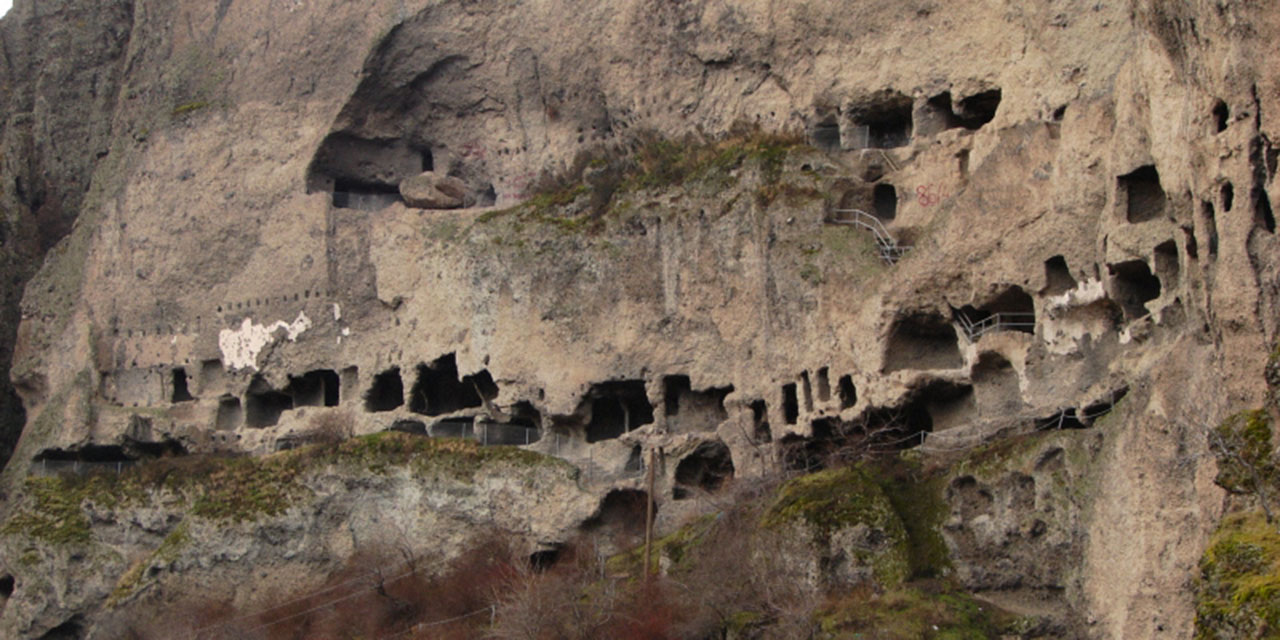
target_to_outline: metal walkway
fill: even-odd
[[[893,265],[903,257],[912,248],[908,245],[899,245],[879,219],[869,213],[856,209],[834,209],[832,213],[843,214],[853,214],[852,219],[833,218],[827,221],[836,224],[842,224],[862,227],[871,231],[875,238],[879,254],[888,264]]]

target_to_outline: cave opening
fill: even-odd
[[[520,401],[511,406],[509,413],[509,423],[516,426],[540,432],[542,427],[542,417],[541,412],[528,401]],[[535,437],[534,442],[538,439]]]
[[[760,444],[772,442],[772,432],[768,421],[767,404],[764,399],[757,399],[750,403],[752,426],[751,441],[755,444]]]
[[[404,419],[394,420],[388,430],[419,436],[428,436],[428,431],[426,424],[419,420]]]
[[[0,576],[0,598],[4,598],[6,599],[12,597],[15,590],[15,579],[13,575]]]
[[[1253,188],[1253,197],[1255,208],[1255,218],[1256,224],[1271,233],[1275,233],[1276,224],[1270,203],[1269,197],[1265,189],[1259,185]]]
[[[315,406],[334,407],[339,405],[340,391],[340,379],[337,373],[331,370],[313,370],[299,377],[289,376],[289,382],[286,391],[293,399],[294,407],[309,406]]]
[[[701,443],[688,455],[678,463],[675,473],[675,481],[676,485],[673,489],[673,499],[682,500],[691,497],[694,489],[711,494],[717,491],[735,474],[730,449],[719,440]]]
[[[1062,295],[1076,288],[1077,283],[1071,272],[1063,255],[1057,255],[1046,260],[1044,266],[1046,285],[1042,293],[1052,296]]]
[[[498,389],[487,370],[460,378],[458,372],[455,353],[449,353],[428,364],[418,364],[417,369],[417,378],[410,392],[409,411],[430,416],[437,416],[471,408],[482,407],[485,401],[497,396]]]
[[[171,372],[172,389],[171,402],[175,403],[191,401],[195,399],[189,389],[189,379],[184,367],[175,367]]]
[[[582,529],[587,532],[599,532],[614,537],[616,546],[623,548],[631,546],[628,542],[643,536],[647,524],[652,523],[647,518],[649,495],[645,491],[633,489],[613,489],[601,501],[597,513],[582,524]],[[655,501],[652,515],[656,518],[659,504]]]
[[[1179,281],[1180,266],[1176,242],[1171,239],[1156,246],[1154,250],[1155,273],[1161,284],[1161,289],[1168,290],[1176,288]]]
[[[1157,168],[1152,165],[1146,165],[1136,169],[1132,172],[1118,178],[1118,189],[1125,199],[1126,220],[1131,223],[1139,223],[1157,219],[1164,215],[1166,207],[1167,197],[1161,185]]]
[[[245,425],[251,428],[263,428],[276,425],[281,415],[294,407],[292,395],[274,389],[262,377],[258,376],[251,381],[245,400]]]
[[[1220,188],[1220,198],[1222,205],[1223,212],[1229,212],[1232,210],[1234,201],[1234,188],[1232,183],[1226,181]]]
[[[865,129],[865,147],[885,149],[903,147],[910,143],[912,132],[912,106],[910,98],[899,94],[886,94],[868,104],[859,106],[850,110],[854,124]]]
[[[729,418],[724,405],[725,398],[733,391],[732,385],[724,387],[712,387],[701,390],[692,390],[690,378],[684,375],[670,375],[663,378],[664,410],[668,431],[673,432],[693,432],[711,430]]]
[[[885,371],[890,372],[902,370],[955,369],[964,365],[955,329],[950,322],[938,314],[922,312],[904,315],[896,319],[891,330],[885,353]]]
[[[845,409],[852,408],[857,403],[857,393],[851,375],[847,374],[838,379],[837,392],[841,409]]]
[[[816,383],[816,397],[818,402],[826,402],[830,400],[829,367],[822,367],[817,370],[815,379]]]
[[[1229,123],[1229,108],[1225,101],[1218,99],[1212,110],[1212,114],[1215,127],[1217,133],[1225,131]]]
[[[240,398],[227,394],[220,397],[218,403],[215,420],[215,429],[221,431],[230,431],[239,428],[243,422],[244,416]]]
[[[131,463],[136,460],[127,454],[124,447],[117,445],[86,445],[73,449],[44,449],[37,453],[33,460],[37,462],[47,461],[55,462],[119,463],[117,462]]]
[[[786,424],[792,425],[797,423],[799,412],[799,407],[797,389],[796,383],[787,383],[782,386],[782,399],[784,418]]]
[[[553,548],[555,549],[542,550],[536,551],[529,556],[529,569],[535,573],[543,573],[552,568],[557,562],[561,554],[561,548]]]
[[[1202,200],[1200,210],[1201,223],[1207,232],[1208,240],[1208,253],[1210,257],[1216,257],[1218,252],[1218,235],[1216,225],[1216,213],[1213,203],[1207,200]]]
[[[1159,297],[1161,292],[1161,281],[1152,273],[1146,261],[1139,259],[1108,265],[1116,301],[1121,307],[1127,319],[1131,321],[1147,315],[1146,303]]]
[[[896,188],[892,184],[884,183],[876,184],[873,191],[873,210],[875,217],[884,222],[892,222],[896,217],[896,213],[898,205],[898,196]]]
[[[590,411],[590,419],[586,427],[586,442],[591,443],[616,438],[642,425],[652,423],[654,419],[653,408],[647,399],[644,380],[619,380],[598,383],[592,386],[586,397]]]
[[[1002,99],[1002,89],[996,88],[969,96],[960,100],[955,111],[958,125],[970,130],[976,130],[993,120],[995,116]]]
[[[837,151],[841,149],[841,134],[839,125],[835,117],[828,117],[814,126],[812,133],[813,146],[824,151]]]
[[[441,419],[433,423],[429,428],[430,436],[437,438],[475,438],[475,418],[471,416],[459,416]]]
[[[375,375],[371,385],[364,398],[366,411],[373,413],[391,411],[404,404],[404,393],[400,367],[394,367]]]

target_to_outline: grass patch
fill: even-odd
[[[879,640],[984,640],[1001,636],[1017,625],[1016,618],[993,607],[979,602],[953,586],[935,581],[920,581],[878,594],[861,591],[832,602],[817,615],[824,637],[835,639],[875,638]]]
[[[197,100],[180,104],[174,107],[171,112],[172,117],[181,117],[206,108],[210,106],[209,102],[202,100]]]

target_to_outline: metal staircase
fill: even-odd
[[[888,264],[893,265],[903,257],[912,248],[908,245],[899,245],[878,218],[864,211],[856,209],[835,209],[832,213],[841,214],[852,214],[852,218],[835,218],[828,221],[832,223],[863,227],[871,231],[875,238],[879,254]]]

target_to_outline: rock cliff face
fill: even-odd
[[[498,519],[532,551],[561,542],[620,491],[642,491],[641,470],[654,471],[660,530],[703,510],[728,480],[816,469],[838,450],[901,449],[946,469],[940,530],[960,584],[1012,611],[1052,617],[1060,633],[1081,637],[1191,637],[1195,565],[1224,507],[1205,433],[1230,413],[1265,401],[1263,371],[1276,331],[1280,274],[1274,213],[1280,86],[1274,73],[1280,13],[1264,2],[807,2],[515,1],[19,2],[0,25],[6,55],[0,235],[6,261],[0,354],[22,406],[0,398],[0,419],[25,426],[4,474],[11,523],[0,560],[9,585],[0,625],[18,638],[94,630],[128,570],[186,520],[181,506],[108,517],[71,541],[40,538],[41,484],[23,479],[52,464],[131,463],[160,454],[271,453],[325,435],[367,435],[390,429],[520,446],[576,465],[576,482],[539,484],[519,522]],[[208,515],[190,515],[202,546],[165,580],[174,593],[201,575],[242,583],[276,537],[336,528],[305,504],[262,516],[288,532],[231,532],[223,554]],[[308,491],[354,507],[324,516],[357,533],[361,499],[418,514],[425,498],[405,474],[367,486],[357,473],[307,476]],[[288,576],[323,570],[306,562],[351,551],[320,543],[261,561]],[[458,543],[463,534],[407,514],[398,527]],[[113,578],[95,583],[69,579],[89,571]]]

